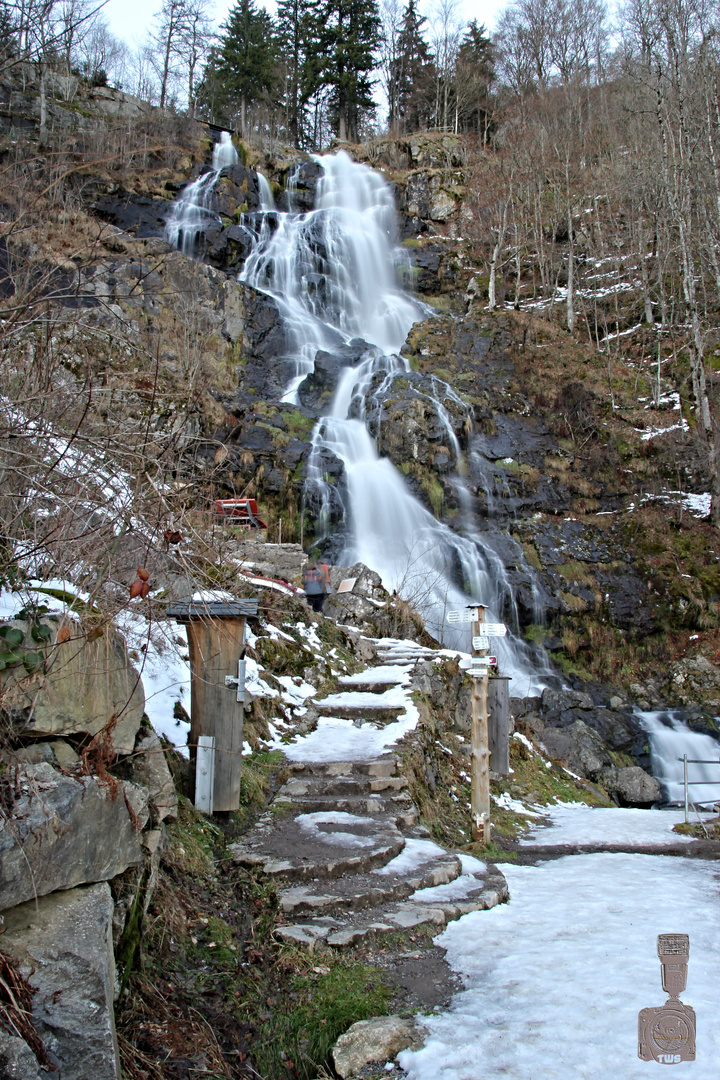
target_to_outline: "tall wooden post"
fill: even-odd
[[[490,838],[490,758],[488,728],[488,664],[480,665],[485,671],[481,674],[473,675],[473,687],[471,703],[471,807],[475,840],[481,843],[487,843]],[[475,647],[478,639],[482,637],[482,630],[485,619],[485,608],[478,606],[478,619],[472,622],[472,657],[488,656],[488,648],[479,649]]]
[[[197,747],[200,736],[214,736],[214,759],[213,812],[239,809],[243,731],[243,708],[236,692],[229,688],[226,677],[231,676],[231,683],[237,683],[238,662],[244,647],[246,617],[257,614],[258,604],[257,599],[247,600],[178,602],[168,608],[168,615],[185,624],[187,630],[191,670],[191,729],[190,733],[191,763],[195,764]]]

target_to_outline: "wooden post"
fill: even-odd
[[[488,732],[488,665],[484,665],[485,669],[484,674],[473,676],[473,687],[471,703],[471,762],[472,766],[471,787],[471,807],[473,822],[474,839],[481,843],[487,843],[490,838],[490,791],[489,772],[490,758]],[[482,635],[482,625],[486,619],[484,607],[478,606],[478,620],[472,622],[473,656],[487,656],[488,648],[476,650],[474,640]]]
[[[235,676],[238,672],[238,662],[244,647],[246,615],[257,614],[257,599],[229,601],[204,601],[177,603],[168,607],[168,614],[186,625],[191,665],[191,728],[189,741],[192,765],[197,763],[196,748],[201,736],[214,736],[214,757],[213,812],[238,810],[239,806],[243,733],[243,706],[236,693],[226,683],[226,676]]]

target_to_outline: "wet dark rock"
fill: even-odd
[[[205,231],[205,239],[204,258],[212,265],[220,269],[227,271],[239,272],[253,247],[253,237],[249,229],[242,225],[234,225],[223,228],[220,222],[213,221]]]
[[[436,295],[440,293],[442,288],[439,276],[441,250],[439,246],[429,246],[424,248],[415,250],[413,260],[416,271],[415,285],[418,292],[422,294]]]
[[[276,302],[268,295],[260,292],[247,285],[242,285],[242,292],[244,312],[244,345],[250,357],[274,366],[285,355],[287,342],[283,321]],[[282,396],[287,380],[282,385],[279,393],[268,396]],[[261,385],[254,381],[252,385],[261,390]]]
[[[427,173],[416,173],[409,176],[406,182],[403,195],[401,199],[400,208],[413,218],[428,219],[430,215],[430,188]]]
[[[315,208],[317,183],[323,173],[322,167],[314,161],[304,161],[292,168],[288,176],[289,197],[292,203],[292,208],[305,213]]]
[[[413,215],[401,212],[399,215],[399,236],[401,241],[407,239],[421,235],[427,232],[428,228],[428,223],[417,215]]]
[[[221,170],[215,189],[214,200],[214,209],[224,218],[237,218],[240,213],[253,212],[260,209],[260,193],[258,177],[256,172],[239,163]]]
[[[89,209],[102,219],[115,225],[124,231],[140,238],[163,237],[166,222],[172,210],[172,202],[163,198],[137,194],[120,189],[116,193],[101,195],[90,202]]]
[[[361,339],[354,339],[346,344],[340,344],[332,351],[319,350],[315,358],[314,372],[308,375],[299,388],[298,394],[301,404],[320,415],[326,413],[336,389],[341,373],[345,368],[357,366],[374,348]]]

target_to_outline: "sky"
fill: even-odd
[[[104,9],[104,13],[114,34],[132,46],[142,41],[151,25],[153,15],[158,11],[161,5],[161,0],[109,0]],[[475,18],[491,30],[497,14],[504,5],[504,0],[458,0],[458,8],[460,15],[468,22]],[[233,0],[215,0],[215,16],[218,23],[224,20],[230,7],[233,6]],[[434,0],[426,0],[419,5],[424,14],[429,14]],[[274,11],[274,0],[260,0],[260,5],[265,6],[268,11]]]

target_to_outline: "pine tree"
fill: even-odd
[[[490,124],[489,107],[489,91],[494,78],[493,46],[485,27],[473,20],[469,25],[460,46],[456,71],[456,130],[483,132],[483,143],[487,141]]]
[[[321,31],[322,23],[321,0],[277,0],[276,33],[285,73],[285,86],[284,99],[287,127],[291,142],[296,146],[305,146],[308,140],[305,129],[307,104],[320,87],[323,65],[321,42],[323,35]]]
[[[433,109],[434,84],[436,75],[434,61],[422,32],[427,19],[418,14],[414,0],[408,0],[398,40],[396,87],[397,114],[402,134],[425,129],[430,125]]]
[[[7,60],[17,55],[19,47],[17,28],[13,16],[12,11],[4,0],[0,0],[0,62]]]
[[[247,111],[249,106],[267,96],[273,88],[276,78],[275,38],[271,18],[264,9],[256,9],[254,0],[239,0],[229,13],[227,23],[222,26],[219,48],[212,53],[205,70],[202,85],[198,90],[198,102],[203,105],[211,105],[214,115],[219,114],[229,123],[239,114],[241,135],[247,134]]]
[[[375,54],[380,42],[380,19],[376,0],[326,0],[324,11],[324,47],[326,58],[322,79],[330,90],[330,102],[336,130],[341,141],[357,141],[362,114],[374,111],[375,106],[372,95],[374,81],[371,76],[376,65]]]

